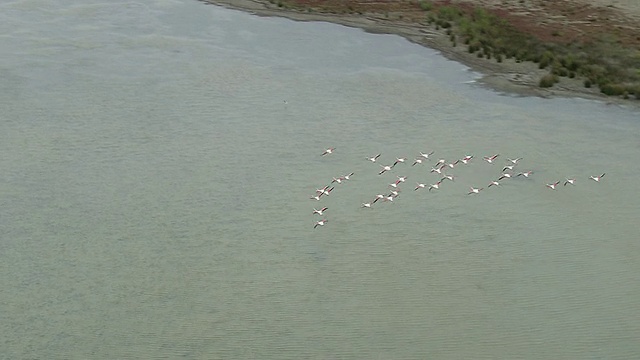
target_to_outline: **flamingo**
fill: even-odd
[[[361,208],[371,208],[372,206],[372,202],[368,202],[366,203],[362,203]]]
[[[512,171],[515,166],[516,165],[508,165],[504,167],[503,167],[502,171],[510,170]]]
[[[519,176],[525,176],[523,177],[527,178],[534,172],[532,171],[528,171],[526,172],[521,172],[516,175]]]
[[[444,169],[445,165],[443,165],[438,168],[434,167],[430,170],[431,173],[435,172],[439,174],[442,174],[442,170]]]
[[[411,165],[414,166],[417,164],[422,164],[423,160],[419,158],[416,158],[413,164]]]
[[[454,168],[454,166],[458,164],[460,161],[461,160],[456,160],[455,162],[447,164],[448,167],[450,168]]]
[[[395,195],[395,196],[391,194],[387,196],[383,199],[383,201],[388,202],[393,202],[395,197],[398,195]]]
[[[574,178],[566,178],[566,182],[565,180],[564,185],[565,187],[568,184],[575,185],[575,183],[576,179]]]
[[[560,183],[558,180],[557,182],[550,184],[546,184],[546,187],[550,188],[552,190],[556,190],[556,186]]]
[[[323,208],[319,210],[314,208],[313,210],[313,214],[317,214],[321,216],[323,215],[324,211],[328,209],[328,207],[323,207]]]
[[[341,184],[343,179],[342,177],[337,178],[333,177],[333,179],[331,183],[336,183]]]
[[[429,159],[430,156],[434,154],[434,151],[432,151],[428,153],[424,153],[420,152],[420,156],[424,158],[425,159]]]
[[[326,155],[331,154],[333,153],[335,149],[334,147],[330,147],[325,150],[324,151],[321,155],[321,156],[325,156]]]
[[[601,178],[605,176],[605,173],[604,173],[599,176],[590,176],[590,180],[591,179],[595,181],[598,182],[602,179]]]
[[[399,163],[405,163],[406,159],[407,158],[396,158],[396,160],[393,165],[394,166]]]
[[[350,177],[354,175],[354,172],[350,172],[352,173],[343,176],[342,178],[345,180],[350,180]]]
[[[324,226],[328,221],[327,219],[324,219],[317,221],[314,226],[314,229],[319,226]]]
[[[492,164],[495,159],[500,155],[498,154],[494,154],[496,155],[488,156],[483,157],[484,160],[491,164]]]
[[[488,186],[488,187],[495,186],[500,186],[500,183],[497,181],[491,181],[489,185]]]
[[[366,159],[374,163],[378,160],[377,159],[382,155],[379,153],[378,154],[372,157],[367,157]]]
[[[520,157],[513,159],[507,158],[507,161],[511,162],[514,166],[515,165],[521,160],[522,160],[522,157]]]
[[[479,194],[480,191],[484,189],[482,188],[476,188],[470,187],[470,191],[469,191],[468,195],[473,194]]]
[[[462,162],[465,165],[469,163],[474,156],[472,155],[467,155],[458,161]]]
[[[383,165],[379,165],[383,168],[382,169],[378,174],[379,175],[383,174],[384,172],[389,171],[393,168],[393,166]]]
[[[404,182],[406,181],[407,177],[408,176],[397,176],[398,180],[397,179],[397,183]]]
[[[417,185],[415,189],[414,190],[414,191],[419,189],[427,187],[426,186],[426,184],[422,183],[417,183]]]
[[[334,187],[328,188],[327,186],[327,188],[323,190],[322,194],[329,196],[331,191],[335,188]]]
[[[439,187],[442,182],[443,181],[439,181],[434,184],[430,184],[428,190],[431,191],[433,189],[439,189]]]
[[[504,178],[511,178],[512,176],[511,174],[507,173],[503,173],[502,176],[501,175],[498,179],[498,181],[503,179]]]
[[[455,181],[455,176],[453,175],[444,175],[442,179],[441,180],[441,181],[446,179],[451,181]]]

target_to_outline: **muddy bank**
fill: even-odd
[[[277,16],[299,21],[324,21],[361,29],[371,33],[395,34],[404,37],[410,41],[439,51],[446,57],[464,64],[484,75],[478,82],[499,92],[527,96],[552,97],[577,97],[600,100],[610,103],[615,103],[638,106],[637,102],[603,95],[595,88],[585,88],[583,80],[564,78],[552,88],[539,88],[539,79],[549,71],[539,68],[537,64],[530,62],[517,62],[512,59],[506,59],[499,63],[492,59],[480,58],[468,52],[466,46],[461,45],[453,46],[444,30],[435,30],[432,26],[405,21],[401,18],[393,18],[375,13],[333,13],[298,10],[279,6],[266,0],[199,0],[206,3],[210,3],[228,8],[246,11],[259,16]]]

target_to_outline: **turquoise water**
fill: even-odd
[[[283,19],[258,17],[193,1],[83,2],[24,0],[0,3],[0,77],[0,247],[1,359],[104,359],[127,358],[248,359],[628,359],[640,356],[640,285],[636,280],[640,267],[640,196],[635,185],[640,169],[635,165],[640,152],[638,110],[579,99],[544,99],[501,95],[473,83],[479,74],[396,36],[371,34],[327,23],[297,23]],[[418,182],[433,184],[441,178],[428,170],[441,158],[452,161],[468,154],[476,155],[471,164],[447,170],[456,180],[443,182],[440,190],[413,190]],[[505,179],[498,188],[486,186],[500,175],[507,158],[523,157],[514,172],[533,170],[531,178]],[[398,176],[408,176],[393,204],[378,202],[369,210],[359,207],[379,193],[385,193]],[[356,173],[319,202],[309,199],[317,189],[350,172]],[[392,164],[397,156],[409,159],[386,174],[365,158],[381,152],[380,164]],[[313,209],[325,206],[328,224],[314,229]],[[411,166],[418,153],[436,151],[427,165]],[[577,182],[552,191],[544,185],[576,176]],[[477,195],[467,195],[470,186],[485,188]],[[501,154],[492,166],[482,156]],[[326,147],[336,147],[334,155],[319,156]],[[588,177],[607,173],[599,184]]]

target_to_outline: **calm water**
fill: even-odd
[[[474,84],[477,73],[395,36],[377,35],[325,23],[298,23],[276,18],[262,18],[189,0],[157,0],[124,2],[19,0],[0,3],[0,283],[0,359],[373,359],[631,359],[640,357],[640,194],[635,183],[640,173],[640,111],[585,100],[524,98],[498,94]],[[428,171],[438,158],[454,160],[468,154],[476,155],[471,164],[448,170],[458,178],[433,191],[413,191],[416,182],[435,183],[440,177]],[[523,157],[516,171],[534,170],[530,178],[505,179],[498,188],[486,186],[499,175],[507,157]],[[409,176],[395,202],[359,208],[401,175]],[[316,189],[351,171],[356,174],[319,202],[309,199]],[[379,152],[384,165],[404,155],[409,161],[378,177],[379,166],[364,159]],[[313,208],[327,206],[327,224],[314,230]],[[576,176],[576,184],[549,191],[544,184]],[[434,150],[428,165],[411,167],[416,154]],[[482,160],[482,155],[502,154],[492,166]],[[479,195],[467,196],[469,186],[486,187]],[[336,153],[322,158],[319,153],[333,145]],[[606,172],[600,184],[588,179]]]

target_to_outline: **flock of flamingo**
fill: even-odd
[[[429,191],[438,190],[445,181],[455,181],[456,176],[445,173],[459,164],[466,165],[470,164],[474,158],[474,155],[467,155],[452,162],[448,162],[444,159],[440,159],[431,167],[430,172],[439,175],[439,180],[432,184],[417,182],[414,191],[425,189]],[[521,177],[528,178],[535,172],[531,170],[516,172],[515,169],[523,157],[506,158],[506,162],[502,169],[501,174],[497,179],[490,181],[486,188],[494,186],[499,187],[501,180]],[[392,202],[400,195],[400,185],[406,182],[408,176],[396,176],[396,180],[390,183],[388,193],[378,194],[370,201],[362,203],[361,208],[372,208],[377,201]],[[351,179],[354,173],[332,178],[330,184],[316,190],[315,195],[309,198],[319,202],[323,196],[329,196],[334,189],[336,184],[340,184]],[[329,207],[321,207],[320,209],[314,208],[312,214],[318,215],[322,218],[314,223],[314,229],[327,224],[329,220],[324,216]],[[399,157],[390,165],[380,165],[379,176],[389,172],[398,164],[408,164],[407,158]],[[430,160],[435,151],[425,152],[420,152],[411,166],[422,165]],[[557,191],[559,184],[575,186],[577,178],[565,178],[564,182],[560,181],[545,184],[546,188]],[[496,154],[489,156],[484,156],[482,160],[491,165],[495,164],[500,154]],[[485,187],[470,187],[467,195],[479,194]],[[335,153],[335,147],[326,148],[321,154],[322,157]],[[372,163],[377,163],[381,153],[365,158]],[[595,176],[589,176],[589,179],[599,183],[606,174]]]

